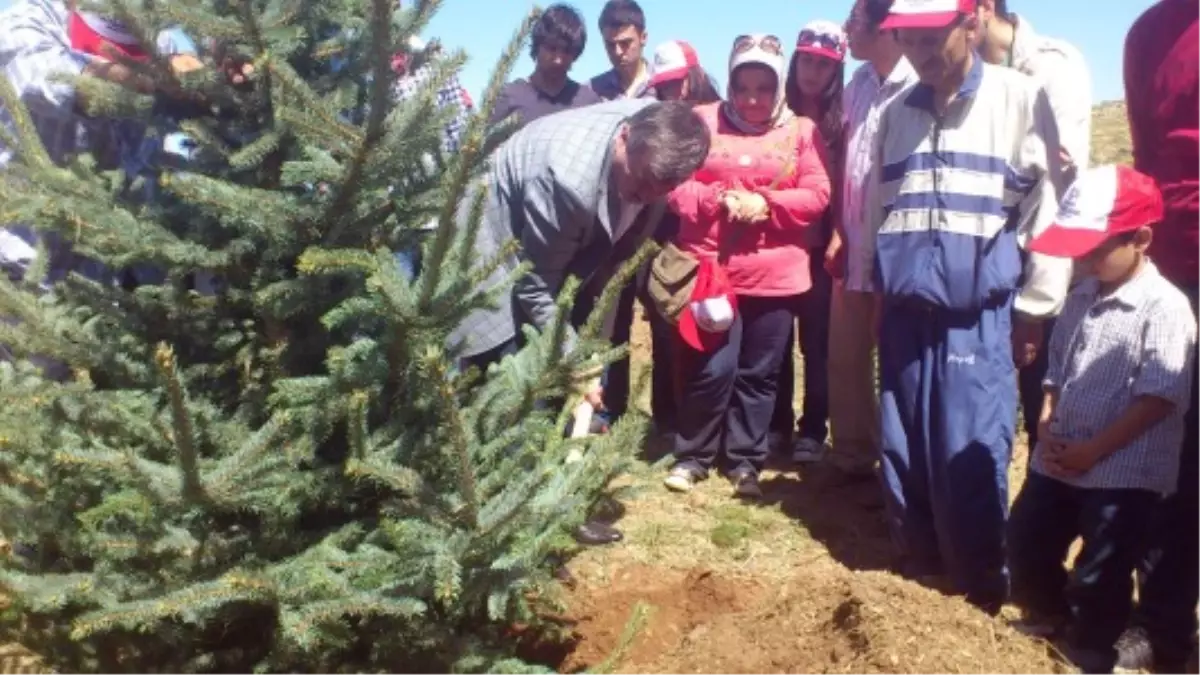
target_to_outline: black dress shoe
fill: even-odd
[[[574,534],[575,538],[579,543],[592,546],[605,545],[623,540],[623,534],[613,526],[597,521],[591,521],[585,523],[577,528]]]
[[[575,588],[577,585],[577,579],[565,565],[560,565],[554,569],[553,577],[567,588]]]

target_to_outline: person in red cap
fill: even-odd
[[[1155,179],[1164,195],[1165,215],[1157,229],[1149,252],[1164,276],[1186,293],[1196,310],[1200,287],[1198,260],[1200,247],[1200,133],[1197,111],[1200,106],[1200,9],[1196,0],[1161,0],[1144,12],[1130,29],[1125,44],[1124,79],[1134,167]],[[1196,672],[1197,606],[1200,595],[1200,540],[1200,483],[1197,479],[1200,447],[1197,395],[1200,385],[1194,378],[1182,449],[1180,478],[1176,492],[1163,502],[1155,519],[1133,626],[1119,642],[1120,668],[1162,672]]]
[[[720,98],[711,78],[701,65],[697,54],[691,44],[682,40],[673,40],[658,46],[655,50],[649,86],[653,89],[658,100],[684,100],[696,105],[719,102]]]
[[[1085,171],[1066,193],[1056,222],[1028,245],[1032,251],[1073,260],[1084,279],[1071,291],[1051,339],[1039,442],[1033,450],[1031,470],[1012,509],[1009,543],[1013,601],[1026,613],[1020,627],[1046,636],[1066,629],[1066,654],[1085,672],[1111,672],[1118,658],[1115,646],[1131,615],[1133,574],[1143,552],[1154,510],[1160,499],[1175,490],[1195,359],[1197,325],[1188,298],[1161,274],[1147,256],[1155,228],[1163,219],[1163,198],[1153,179],[1128,167],[1108,165]],[[1075,538],[1084,540],[1069,576],[1063,564]]]
[[[69,76],[83,76],[104,80],[145,94],[164,94],[162,102],[177,100],[177,90],[166,86],[161,89],[126,60],[148,61],[148,47],[170,56],[169,62],[177,74],[203,67],[192,53],[181,53],[183,49],[195,49],[173,31],[162,31],[154,45],[142,45],[125,24],[98,13],[80,10],[74,0],[19,0],[0,13],[0,74],[24,103],[38,135],[51,160],[60,164],[85,153],[92,153],[101,169],[121,168],[133,176],[155,166],[160,144],[145,143],[145,127],[140,120],[100,118],[87,113],[86,91],[76,88]],[[0,270],[14,280],[23,278],[38,256],[40,243],[47,254],[46,278],[36,281],[49,286],[73,271],[98,281],[111,282],[115,273],[97,262],[73,253],[70,245],[54,232],[37,232],[23,223],[0,222]],[[0,140],[0,168],[16,169],[8,164],[17,156],[17,149]],[[0,125],[16,139],[12,116],[0,106]],[[60,364],[45,363],[44,372],[49,377],[66,376]]]
[[[1022,255],[1021,247],[1050,224],[1065,183],[1058,131],[1046,94],[1033,79],[1014,70],[985,63],[974,50],[979,23],[974,0],[895,0],[882,27],[891,30],[920,80],[900,92],[880,116],[866,210],[869,231],[875,232],[873,283],[878,299],[881,436],[881,473],[892,534],[900,549],[902,574],[922,581],[946,575],[953,588],[986,612],[997,615],[1006,599],[1005,524],[1008,508],[1008,473],[1016,431],[1017,369],[1030,363],[1043,345],[1043,322],[1059,313],[1071,279],[1070,261],[1037,254]]]
[[[835,208],[831,207],[814,228],[813,246],[809,252],[809,271],[813,286],[800,296],[794,308],[799,322],[800,349],[803,362],[803,404],[800,418],[796,421],[793,405],[795,385],[794,338],[786,345],[773,420],[773,446],[777,452],[782,449],[790,460],[796,462],[818,462],[824,457],[829,429],[829,376],[828,372],[829,326],[832,279],[826,268],[826,259],[834,228]],[[815,20],[801,28],[789,65],[785,89],[788,106],[795,115],[810,119],[818,127],[825,145],[825,157],[834,195],[831,201],[836,204],[843,149],[843,116],[844,62],[847,51],[847,39],[842,27],[830,21]]]
[[[721,98],[717,92],[711,77],[701,65],[693,46],[682,40],[672,40],[658,46],[654,53],[650,85],[659,101],[677,100],[699,105],[719,102]],[[647,319],[650,325],[653,369],[651,387],[651,415],[656,433],[666,436],[674,434],[677,417],[677,369],[674,362],[679,353],[671,347],[677,338],[677,329],[655,311],[647,311]],[[662,216],[653,238],[661,245],[673,240],[679,228],[679,215],[668,211]],[[642,305],[648,308],[653,306],[652,298],[642,297]]]

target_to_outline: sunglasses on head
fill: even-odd
[[[757,38],[749,35],[742,35],[735,40],[734,47],[734,53],[743,53],[753,48],[758,47],[770,53],[778,55],[782,55],[782,46],[780,41],[777,37],[769,35],[761,38]]]
[[[841,47],[841,43],[835,36],[825,33],[820,33],[810,30],[805,30],[800,33],[797,44],[801,46],[810,46],[814,45],[834,51],[840,51]]]

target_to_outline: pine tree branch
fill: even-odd
[[[223,607],[239,602],[258,604],[272,604],[276,597],[276,587],[270,580],[242,572],[232,572],[216,581],[196,584],[160,597],[138,601],[121,603],[85,614],[74,621],[70,636],[77,641],[92,636],[117,630],[143,630],[164,621],[191,617],[191,621],[197,621],[202,613],[210,614]]]
[[[17,139],[7,138],[0,139],[27,166],[34,170],[47,170],[54,166],[23,101],[7,77],[1,77],[0,82],[0,105],[8,114],[16,131]]]
[[[421,307],[428,306],[441,281],[443,264],[460,230],[455,220],[470,177],[470,169],[478,164],[486,135],[486,126],[504,85],[521,52],[538,14],[535,9],[526,19],[511,39],[489,80],[479,112],[469,121],[465,134],[467,141],[460,150],[455,171],[451,174],[446,191],[448,198],[439,217],[439,224],[431,244],[426,252],[427,264],[421,281],[420,300]],[[465,247],[473,250],[481,220],[486,190],[480,189],[478,194],[474,195],[468,223],[468,230],[462,238]],[[470,256],[464,256],[462,264],[470,265]]]
[[[327,246],[337,245],[347,224],[339,216],[348,210],[351,203],[360,190],[360,181],[370,153],[384,133],[384,122],[390,109],[391,91],[395,76],[391,68],[391,14],[394,0],[371,0],[371,24],[373,28],[372,41],[370,46],[371,78],[368,115],[362,139],[349,162],[334,199],[326,210],[326,216],[333,224],[323,240]]]
[[[422,365],[429,378],[429,385],[433,390],[433,403],[438,419],[444,420],[442,432],[449,449],[456,462],[459,495],[463,502],[462,524],[468,531],[478,528],[479,505],[474,464],[471,454],[470,438],[467,433],[463,412],[458,402],[454,384],[449,375],[448,361],[445,354],[427,353]]]
[[[168,344],[160,343],[155,353],[155,362],[163,378],[173,419],[173,440],[178,453],[179,468],[182,476],[182,495],[186,501],[199,502],[204,500],[205,496],[200,477],[198,453],[194,444],[195,440],[193,424],[184,386],[180,378],[174,353]]]

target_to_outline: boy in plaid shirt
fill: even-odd
[[[1074,259],[1078,273],[1085,276],[1069,296],[1051,338],[1039,443],[1033,450],[1031,470],[1010,515],[1009,549],[1013,600],[1026,612],[1025,629],[1047,635],[1067,628],[1065,653],[1086,672],[1112,672],[1116,659],[1115,643],[1129,620],[1132,598],[1132,574],[1140,559],[1154,504],[1175,489],[1186,410],[1190,396],[1197,327],[1188,299],[1145,257],[1154,226],[1163,219],[1163,198],[1152,179],[1127,167],[1106,166],[1086,171],[1065,195],[1056,223],[1029,244],[1030,251]],[[1078,536],[1084,541],[1070,577],[1063,565],[1069,548]]]

